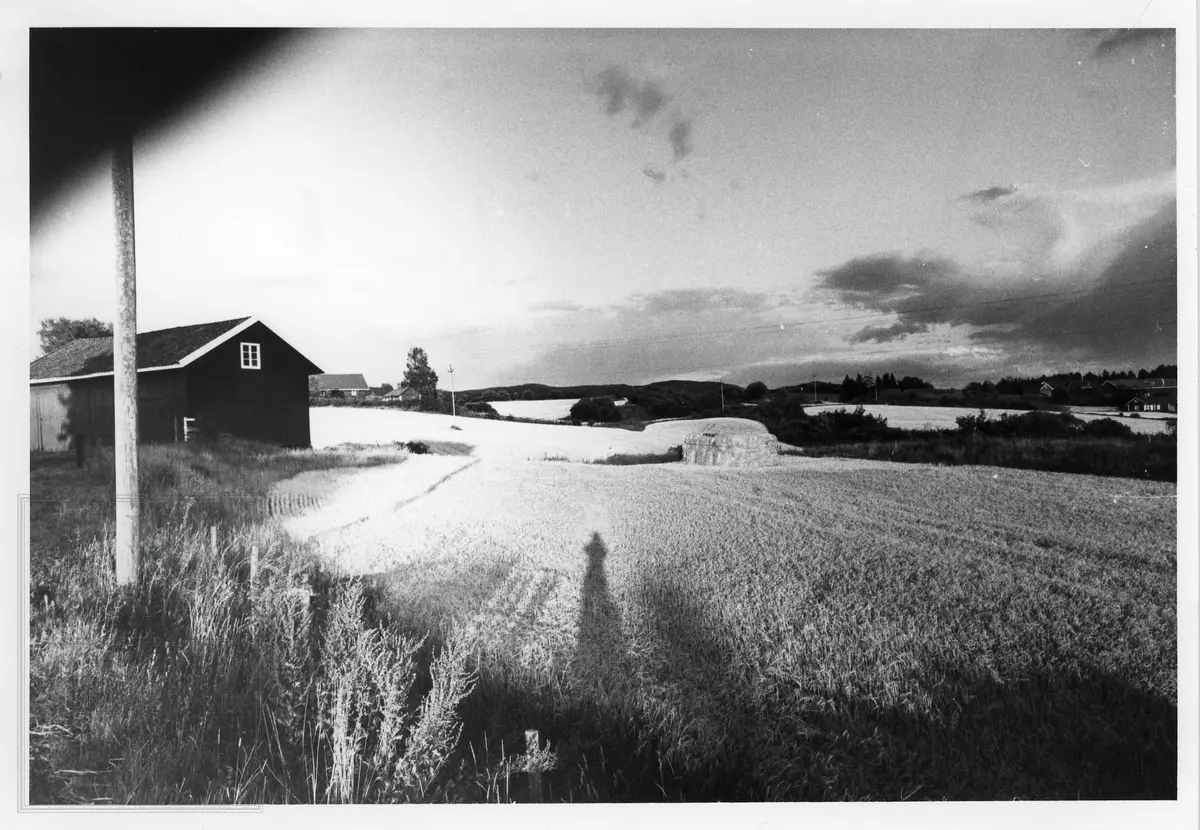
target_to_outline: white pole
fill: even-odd
[[[113,341],[114,383],[114,461],[116,514],[115,529],[115,574],[118,585],[129,586],[136,582],[140,566],[138,479],[138,390],[136,344],[136,276],[132,136],[126,134],[119,137],[113,148],[111,174],[116,234],[117,307]]]

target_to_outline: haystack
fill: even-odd
[[[755,422],[746,422],[746,426],[718,424],[712,425],[702,432],[690,433],[685,437],[683,445],[683,463],[708,466],[753,467],[780,463],[779,443],[762,425]]]

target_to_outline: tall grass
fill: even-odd
[[[360,582],[323,572],[311,552],[289,540],[261,515],[270,482],[306,469],[401,460],[403,456],[362,456],[274,451],[255,446],[150,447],[141,457],[142,488],[149,495],[143,515],[141,578],[131,592],[117,588],[112,577],[112,499],[85,496],[103,490],[112,470],[101,456],[83,470],[51,459],[33,464],[30,650],[30,800],[35,803],[110,803],[114,804],[409,801],[430,798],[462,729],[456,710],[475,682],[465,651],[451,640],[437,653],[421,640],[396,631],[367,614]],[[252,582],[249,561],[252,548],[258,549],[257,572]],[[209,531],[218,527],[215,551]]]

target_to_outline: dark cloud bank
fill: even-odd
[[[895,323],[865,326],[849,338],[851,343],[890,343],[931,329],[934,325],[971,326],[971,340],[999,347],[1014,357],[1043,357],[1061,365],[1065,361],[1118,366],[1149,365],[1173,361],[1176,353],[1176,214],[1173,202],[1130,232],[1124,247],[1099,274],[1078,274],[1069,282],[1047,287],[1032,274],[1004,289],[964,270],[954,261],[933,255],[912,257],[884,254],[854,258],[834,268],[819,272],[819,288],[843,303],[869,311],[897,315]]]

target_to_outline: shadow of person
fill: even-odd
[[[576,653],[578,670],[596,684],[609,691],[629,680],[622,664],[627,654],[621,628],[621,612],[612,600],[604,565],[608,551],[599,533],[593,533],[591,540],[584,548],[588,561],[581,594],[579,629]]]

